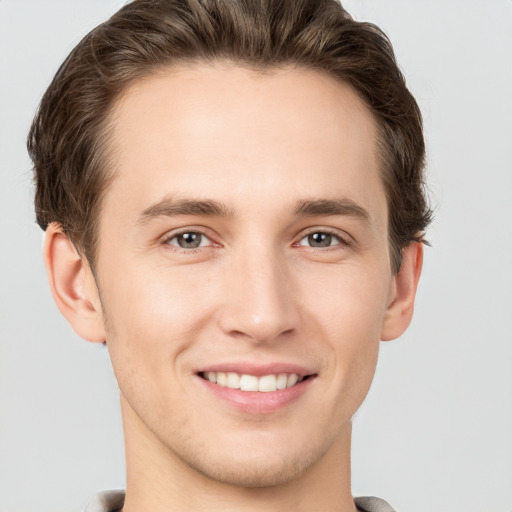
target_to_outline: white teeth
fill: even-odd
[[[266,375],[268,376],[264,376],[260,377],[259,382],[258,390],[261,392],[269,392],[276,391],[277,387],[276,376],[274,375]]]
[[[240,389],[243,391],[258,391],[259,389],[258,381],[258,377],[244,374],[240,378]]]
[[[221,386],[226,386],[227,384],[227,376],[225,372],[217,372],[217,384]]]
[[[227,387],[234,389],[239,389],[241,386],[240,382],[241,380],[239,374],[232,372],[228,372],[227,375]]]
[[[288,376],[287,385],[287,387],[290,387],[296,384],[298,380],[298,378],[297,374],[292,374]]]
[[[287,386],[287,382],[288,378],[287,374],[279,374],[278,376],[276,385],[277,389],[285,389]]]
[[[203,376],[205,379],[224,387],[228,387],[232,389],[240,389],[246,391],[273,392],[291,387],[298,383],[303,381],[305,377],[294,374],[271,374],[259,377],[253,375],[245,374],[241,375],[235,372],[204,372]]]

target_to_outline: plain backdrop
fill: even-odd
[[[432,198],[438,213],[428,236],[434,247],[427,249],[414,322],[401,339],[383,344],[377,373],[368,398],[354,419],[353,494],[382,496],[401,512],[512,512],[512,29],[512,0],[347,0],[344,4],[357,19],[375,22],[390,36],[409,85],[424,114]],[[95,491],[124,487],[124,459],[117,389],[105,348],[81,341],[64,321],[51,299],[41,258],[42,233],[34,222],[30,164],[25,148],[26,135],[37,104],[60,63],[82,36],[123,4],[118,0],[0,0],[0,512],[67,512],[81,509]]]

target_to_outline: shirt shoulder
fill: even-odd
[[[91,500],[85,508],[83,512],[115,512],[120,509],[121,509],[124,503],[125,493],[121,490],[114,490],[110,491],[105,491],[97,493]]]
[[[396,512],[386,501],[380,498],[374,497],[357,497],[354,501],[359,511],[364,512]]]

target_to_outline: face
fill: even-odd
[[[350,88],[316,72],[298,69],[283,69],[259,73],[228,65],[204,65],[175,68],[133,85],[119,101],[113,116],[112,148],[118,173],[105,195],[99,229],[97,281],[102,301],[107,343],[121,392],[127,440],[142,439],[211,479],[237,485],[258,486],[286,482],[311,468],[336,447],[368,390],[375,368],[379,342],[394,289],[388,246],[386,198],[377,167],[376,126],[371,114]]]

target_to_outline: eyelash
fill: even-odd
[[[176,239],[180,236],[188,234],[194,234],[199,235],[208,239],[212,243],[208,247],[214,246],[219,244],[213,243],[208,235],[203,231],[197,228],[193,229],[189,228],[178,232],[169,234],[163,238],[162,243],[163,245],[172,246],[172,250],[175,251],[188,254],[193,254],[200,249],[206,247],[201,245],[196,248],[183,248],[176,244],[171,243],[172,240]]]
[[[342,236],[339,232],[335,232],[331,230],[323,228],[325,229],[313,229],[303,235],[299,240],[294,246],[303,246],[299,243],[305,239],[312,235],[317,234],[325,234],[337,239],[338,243],[324,247],[319,247],[305,246],[317,251],[339,250],[340,246],[345,247],[349,247],[352,245],[347,236]]]
[[[193,229],[189,229],[191,228],[174,233],[172,233],[162,239],[162,244],[172,247],[171,250],[186,254],[194,254],[203,247],[218,247],[221,245],[213,242],[209,236],[203,231],[197,228]],[[348,238],[348,236],[344,237],[338,233],[325,228],[323,229],[313,229],[302,235],[298,241],[293,244],[294,247],[308,247],[313,250],[325,252],[329,251],[338,250],[341,248],[351,247],[352,243]],[[192,234],[199,235],[209,240],[210,244],[206,246],[200,245],[195,248],[184,248],[176,244],[170,242],[178,237],[187,234]],[[338,243],[324,247],[313,247],[300,244],[303,240],[314,234],[323,234],[331,236],[337,239]]]

